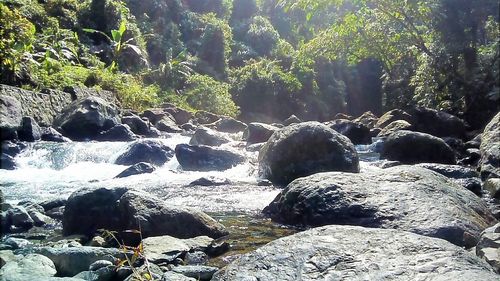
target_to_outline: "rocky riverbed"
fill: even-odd
[[[157,280],[407,280],[498,280],[500,268],[499,179],[500,141],[499,114],[480,132],[470,132],[462,120],[446,113],[424,108],[406,112],[394,110],[378,117],[368,112],[357,118],[339,116],[327,122],[302,121],[293,115],[279,124],[244,123],[229,117],[203,112],[192,113],[170,105],[138,112],[124,111],[109,98],[103,99],[97,93],[67,97],[60,92],[58,98],[71,98],[58,106],[46,101],[42,110],[27,110],[31,103],[52,100],[41,93],[19,100],[22,90],[2,86],[0,121],[2,148],[0,176],[2,237],[0,255],[2,280],[138,280],[150,278]]]

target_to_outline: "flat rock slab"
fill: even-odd
[[[257,280],[410,280],[462,280],[467,281],[476,280],[489,281],[498,280],[499,276],[492,271],[491,267],[479,258],[456,246],[441,239],[432,238],[397,230],[377,229],[349,226],[328,226],[313,229],[290,236],[276,240],[250,253],[243,255],[220,271],[215,274],[212,280],[218,281]]]
[[[441,238],[460,246],[472,247],[476,245],[483,230],[496,221],[485,203],[474,194],[443,176],[427,169],[411,166],[397,166],[391,168],[370,170],[359,174],[338,172],[320,173],[295,180],[286,187],[264,211],[274,220],[282,223],[298,225],[317,226],[336,224],[383,228],[399,229],[433,237]]]

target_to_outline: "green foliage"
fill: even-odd
[[[264,60],[258,61],[250,61],[244,67],[233,70],[230,81],[232,86],[231,91],[233,97],[237,105],[241,108],[242,112],[249,112],[260,113],[280,118],[282,119],[288,117],[296,108],[296,95],[300,90],[302,86],[299,80],[292,74],[283,70],[275,61]]]
[[[208,111],[217,114],[235,117],[238,113],[238,108],[232,100],[229,91],[229,85],[226,83],[217,81],[209,76],[196,74],[189,78],[187,82],[188,86],[185,95],[187,103],[193,108]]]
[[[33,48],[35,29],[34,25],[21,15],[18,11],[9,9],[6,5],[0,3],[0,71],[2,74],[2,82],[7,83],[11,83],[15,81],[18,74],[22,67],[22,65],[30,56],[30,52]]]
[[[268,56],[275,49],[277,44],[279,40],[279,35],[271,24],[267,19],[260,16],[255,16],[252,20],[250,24],[248,32],[246,35],[245,41],[261,56]]]

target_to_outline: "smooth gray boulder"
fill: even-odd
[[[150,133],[149,123],[138,116],[133,114],[128,114],[130,115],[124,116],[120,119],[122,123],[128,125],[132,131],[136,134],[146,136],[148,136]]]
[[[128,125],[124,124],[118,124],[107,130],[105,131],[100,133],[97,138],[100,141],[121,141],[125,142],[130,141],[137,139],[137,137],[132,131]]]
[[[449,146],[440,138],[428,134],[404,130],[400,130],[391,134],[384,143],[380,157],[390,160],[399,161],[404,164],[429,163],[456,164],[456,156],[454,150]]]
[[[277,184],[285,185],[297,178],[320,172],[331,171],[359,172],[359,160],[358,155],[351,141],[346,137],[326,126],[318,122],[306,122],[288,126],[276,131],[262,148],[259,153],[259,175]]]
[[[481,157],[479,163],[481,171],[481,176],[484,180],[488,178],[500,178],[500,112],[495,115],[495,116],[488,124],[485,128],[483,133],[481,137],[481,142],[480,149]]]
[[[132,143],[124,153],[119,156],[115,162],[115,164],[122,165],[134,165],[138,163],[143,162],[149,163],[158,166],[160,166],[164,164],[173,157],[174,153],[171,148],[165,145],[159,140],[147,140],[139,140]]]
[[[459,246],[474,247],[479,239],[481,231],[496,221],[485,202],[472,193],[441,175],[424,168],[409,166],[398,166],[390,168],[370,170],[359,174],[334,172],[317,174],[307,177],[297,179],[288,185],[263,211],[276,222],[298,225],[318,226],[332,224],[344,224],[380,228],[393,228],[444,239]]]
[[[154,263],[167,262],[171,262],[180,256],[183,256],[190,251],[200,250],[205,251],[212,245],[214,239],[207,236],[202,236],[186,239],[181,239],[166,235],[161,236],[157,236],[145,238],[142,242],[145,256],[149,261]]]
[[[175,154],[179,163],[184,170],[195,171],[201,171],[226,170],[244,162],[247,159],[241,154],[220,148],[214,148],[202,145],[196,146],[185,144],[178,144],[175,149]]]
[[[226,137],[220,133],[213,130],[205,127],[201,127],[196,130],[189,143],[191,145],[200,145],[215,146],[219,146],[222,144],[230,142],[230,139]]]
[[[177,266],[172,268],[173,272],[181,274],[187,277],[194,278],[197,280],[204,281],[210,281],[214,273],[218,271],[219,269],[215,267],[199,265],[184,265],[182,266]]]
[[[366,126],[364,124],[345,119],[338,119],[327,123],[328,126],[343,135],[349,138],[353,144],[357,145],[360,144],[370,144],[371,142],[370,129]]]
[[[119,231],[141,229],[143,239],[152,236],[168,235],[180,238],[188,238],[206,235],[217,239],[228,234],[223,226],[205,213],[193,209],[172,207],[162,200],[150,196],[144,193],[129,190],[125,188],[84,188],[73,193],[69,198],[66,204],[62,223],[64,235],[81,234],[92,237],[98,229],[114,230]],[[128,237],[128,241],[135,241],[133,237]]]
[[[50,259],[45,256],[38,254],[27,254],[26,256],[18,255],[9,261],[0,268],[0,279],[3,281],[15,281],[38,280],[46,280],[45,278],[51,277],[55,276],[57,272],[54,263]]]
[[[112,248],[106,248],[82,246],[80,247],[72,247],[60,248],[42,247],[23,249],[15,251],[14,254],[39,254],[49,258],[54,264],[57,270],[58,275],[68,277],[74,276],[80,272],[89,270],[90,265],[99,260],[107,260],[112,262],[116,262],[116,258],[121,259],[125,258],[123,250]]]
[[[380,117],[375,125],[375,127],[377,127],[383,129],[390,124],[395,121],[399,120],[403,120],[411,124],[415,123],[415,118],[411,115],[404,111],[399,109],[395,109],[387,112]]]
[[[42,128],[41,133],[41,138],[43,141],[62,142],[71,142],[71,140],[69,138],[65,137],[60,133],[58,131],[51,127],[45,127],[47,128]]]
[[[75,101],[66,107],[54,120],[54,127],[60,127],[65,135],[72,139],[80,140],[95,139],[100,133],[112,128],[114,126],[119,123],[118,112],[115,106],[98,97],[89,96],[89,97]]]
[[[15,159],[12,156],[5,153],[1,153],[0,158],[0,169],[10,170],[14,170],[18,167],[17,166]]]
[[[247,141],[247,144],[252,144],[257,143],[266,142],[271,136],[278,128],[274,126],[262,123],[253,122],[255,123],[249,123],[243,134],[243,139]]]
[[[246,124],[233,118],[229,117],[224,117],[214,123],[213,124],[213,128],[217,130],[217,131],[229,133],[237,133],[243,131],[247,128]]]
[[[419,235],[398,230],[378,229],[349,226],[336,226],[332,225],[309,230],[273,241],[266,245],[254,251],[241,256],[214,275],[212,280],[217,281],[278,280],[419,280],[448,280],[465,281],[478,280],[489,281],[498,280],[498,276],[487,263],[463,249],[443,240]]]
[[[432,163],[422,163],[415,166],[426,168],[443,175],[449,178],[459,185],[460,185],[476,194],[480,195],[482,188],[482,184],[477,171],[471,168],[466,167],[458,165],[452,165]]]
[[[500,223],[493,226],[486,229],[481,235],[480,241],[478,243],[475,248],[477,257],[478,256],[487,262],[493,267],[496,272],[500,274]]]
[[[439,137],[451,137],[462,138],[466,135],[467,126],[463,120],[451,114],[445,112],[427,108],[420,107],[412,110],[411,115],[417,120],[413,123],[409,122],[415,126],[415,130],[421,132],[433,135]]]

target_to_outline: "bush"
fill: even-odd
[[[229,85],[226,83],[220,82],[208,76],[204,75],[195,74],[188,79],[188,88],[185,94],[187,103],[192,107],[196,109],[208,111],[217,114],[235,117],[238,113],[238,108],[232,100],[229,91]]]

